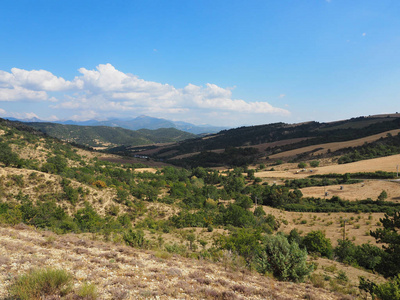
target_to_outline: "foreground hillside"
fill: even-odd
[[[114,244],[101,241],[97,236],[68,235],[58,236],[48,231],[37,231],[23,225],[12,228],[0,228],[0,299],[4,299],[7,295],[7,288],[13,281],[16,276],[24,274],[30,269],[38,269],[50,266],[57,269],[61,269],[73,274],[73,289],[78,295],[80,287],[86,282],[90,282],[94,286],[99,299],[237,299],[322,299],[326,300],[335,299],[352,299],[339,294],[334,294],[324,289],[314,287],[310,284],[289,284],[266,277],[231,264],[213,263],[206,260],[200,261],[170,254],[166,252],[140,250],[120,244]]]

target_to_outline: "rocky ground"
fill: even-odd
[[[284,282],[279,282],[271,278],[246,270],[229,267],[225,264],[181,257],[164,252],[137,249],[122,245],[97,240],[95,236],[72,235],[56,235],[52,232],[35,230],[25,225],[18,225],[12,228],[7,227],[0,228],[0,299],[7,299],[7,288],[15,279],[18,275],[25,274],[30,270],[50,267],[67,271],[73,275],[75,289],[86,282],[94,284],[97,289],[98,299],[316,299],[353,299],[353,297],[330,292],[306,283],[299,284]]]

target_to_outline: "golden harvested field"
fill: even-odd
[[[400,153],[399,155],[395,155],[367,160],[360,161],[346,164],[337,164],[322,166],[323,167],[312,168],[312,172],[308,170],[302,173],[298,167],[297,169],[297,164],[286,164],[279,166],[273,168],[280,169],[276,171],[264,171],[258,172],[254,175],[261,178],[305,178],[311,175],[318,174],[324,174],[335,173],[340,174],[360,172],[373,172],[378,171],[395,172],[398,164],[400,169]]]
[[[388,193],[388,197],[385,201],[392,201],[398,203],[400,200],[400,181],[369,180],[364,180],[364,185],[360,183],[356,184],[346,185],[342,185],[343,190],[340,189],[340,185],[335,185],[323,187],[309,187],[301,189],[304,197],[324,197],[325,191],[328,192],[328,197],[337,196],[344,200],[363,200],[369,198],[376,200],[379,194],[384,190]]]

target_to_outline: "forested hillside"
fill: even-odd
[[[292,125],[282,123],[245,127],[222,131],[216,135],[212,135],[205,138],[199,138],[183,141],[173,146],[161,147],[156,151],[152,150],[152,156],[156,158],[169,159],[170,163],[185,167],[194,167],[200,165],[206,167],[228,166],[232,167],[264,162],[263,159],[275,154],[304,147],[315,145],[316,149],[290,157],[290,161],[300,161],[306,159],[319,158],[323,156],[314,156],[314,152],[319,150],[318,145],[337,142],[349,141],[400,128],[400,117],[361,117],[344,121],[329,123],[312,122]],[[389,154],[395,154],[400,152],[396,146],[395,137],[390,137],[379,142],[380,146],[388,144]],[[332,154],[328,151],[324,156],[329,157],[338,155],[351,154],[354,149],[349,148],[338,151]],[[120,153],[129,156],[129,149],[109,149],[113,153]],[[351,162],[356,159],[346,159]],[[370,154],[364,157],[371,158]],[[381,155],[384,151],[378,151]]]
[[[189,139],[195,137],[195,135],[173,128],[163,128],[154,130],[142,129],[135,131],[118,127],[94,126],[62,125],[61,124],[33,122],[34,123],[25,123],[25,124],[43,132],[50,136],[63,140],[90,147],[114,147],[120,145],[128,145],[133,146],[173,142]]]

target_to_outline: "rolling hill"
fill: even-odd
[[[173,128],[162,128],[153,130],[145,129],[141,129],[135,131],[118,127],[95,126],[64,125],[53,123],[30,122],[32,123],[23,123],[45,133],[50,136],[63,140],[90,147],[100,147],[107,148],[122,145],[132,145],[136,146],[141,145],[145,145],[161,143],[168,143],[175,142],[196,137],[195,135]]]
[[[217,134],[201,137],[180,142],[174,145],[163,146],[143,152],[156,158],[160,158],[182,166],[192,167],[197,165],[208,166],[241,166],[258,162],[264,162],[268,159],[277,160],[282,159],[294,161],[332,156],[351,154],[356,150],[352,147],[364,147],[364,143],[369,143],[375,147],[384,147],[392,149],[386,155],[398,153],[398,131],[400,127],[400,114],[391,114],[393,115],[361,117],[341,121],[326,123],[311,122],[296,124],[289,124],[279,123],[236,128],[222,131]],[[119,147],[109,151],[113,153],[129,155],[130,147]],[[358,150],[365,152],[381,152],[378,150]],[[363,141],[362,144],[352,141]],[[359,158],[353,157],[348,159],[353,160]]]

